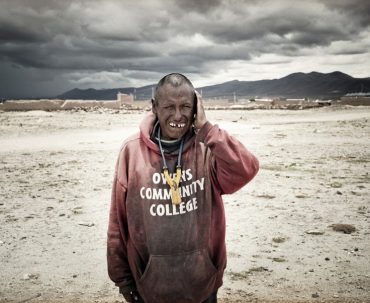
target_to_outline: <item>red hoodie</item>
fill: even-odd
[[[121,293],[127,293],[136,288],[146,303],[199,303],[206,299],[222,285],[223,273],[226,265],[225,228],[225,215],[222,194],[233,194],[251,180],[257,173],[259,166],[258,160],[240,142],[223,130],[208,122],[185,143],[181,159],[182,175],[180,186],[182,201],[179,205],[172,205],[169,188],[162,173],[163,164],[159,146],[150,139],[156,117],[151,113],[143,121],[140,127],[140,133],[126,140],[122,145],[116,167],[109,220],[107,248],[108,273],[110,277],[120,289]],[[166,162],[172,173],[175,169],[178,152],[166,155]]]

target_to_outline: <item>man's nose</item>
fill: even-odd
[[[177,120],[181,119],[182,116],[180,108],[176,108],[175,110],[174,119]]]

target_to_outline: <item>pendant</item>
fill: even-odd
[[[164,175],[168,185],[170,186],[171,192],[171,196],[172,204],[177,205],[181,203],[181,195],[179,189],[179,185],[181,177],[181,167],[178,166],[176,169],[176,175],[174,179],[172,179],[169,175],[168,169],[166,168],[163,169]]]

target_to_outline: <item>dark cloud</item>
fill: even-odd
[[[205,24],[198,25],[208,37],[217,43],[229,43],[233,42],[255,40],[253,39],[265,40],[269,36],[273,34],[281,37],[281,43],[286,44],[296,44],[304,46],[317,45],[329,45],[332,41],[341,40],[347,40],[362,31],[361,27],[358,27],[355,20],[352,21],[340,16],[334,16],[330,11],[318,12],[319,8],[313,7],[310,10],[305,7],[292,5],[293,2],[281,1],[283,2],[273,2],[270,8],[265,8],[259,4],[246,10],[241,9],[238,11],[223,11],[204,20]],[[328,19],[338,19],[333,21],[336,23],[328,22]],[[341,23],[346,23],[346,26],[342,26]]]
[[[23,26],[18,25],[14,24],[10,24],[3,22],[1,23],[0,24],[0,41],[4,43],[5,42],[16,42],[27,43],[40,42],[43,40],[41,36],[36,32],[28,31],[25,30]]]
[[[182,9],[185,14],[190,11],[195,11],[201,13],[206,13],[220,6],[222,2],[221,0],[188,0],[186,1],[177,1],[176,4],[177,5]]]
[[[54,70],[31,68],[26,68],[6,62],[0,62],[0,99],[7,98],[26,98],[49,97],[57,95],[69,89],[73,89],[73,85],[68,80],[63,77],[61,72]]]
[[[327,0],[322,3],[329,8],[328,9],[332,10],[336,12],[345,16],[349,22],[357,24],[361,28],[365,27],[370,25],[370,1],[358,0],[348,1],[350,0]]]
[[[222,0],[185,1],[159,0],[147,1],[109,0],[105,1],[71,0],[66,1],[34,0],[2,0],[0,15],[0,63],[5,68],[0,70],[0,79],[7,79],[7,88],[0,84],[0,96],[16,90],[17,85],[22,86],[24,92],[39,92],[41,96],[53,90],[58,93],[75,85],[86,87],[125,86],[129,84],[147,84],[156,82],[162,73],[177,71],[193,75],[197,79],[216,75],[220,71],[230,74],[241,65],[263,64],[263,60],[282,66],[284,62],[292,66],[293,59],[310,54],[317,57],[317,48],[329,55],[361,56],[369,53],[370,2],[357,0],[318,0],[307,3],[292,0],[264,1]],[[31,81],[36,77],[40,77],[37,83]],[[269,58],[270,54],[275,55],[273,59]],[[40,75],[47,75],[45,80]]]

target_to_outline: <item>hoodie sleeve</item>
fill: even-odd
[[[110,279],[120,288],[120,293],[125,294],[136,289],[135,283],[128,263],[127,252],[127,246],[128,232],[125,202],[126,196],[126,188],[118,178],[118,171],[123,169],[121,160],[119,159],[117,163],[111,197],[111,203],[109,217],[109,221],[107,237],[107,258],[108,272]]]
[[[221,129],[216,125],[213,125],[208,121],[198,132],[197,136],[199,141],[204,143],[211,151],[211,173],[213,177],[213,182],[217,185],[220,190],[221,194],[231,194],[237,191],[254,178],[259,169],[259,163],[256,157],[244,147],[244,145],[235,138],[231,136],[225,131]]]

